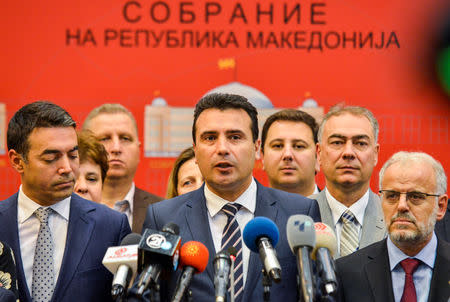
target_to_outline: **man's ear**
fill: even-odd
[[[444,218],[445,215],[447,211],[448,200],[448,196],[445,194],[444,194],[438,197],[438,207],[436,219],[438,221]]]
[[[20,174],[22,174],[24,170],[24,166],[25,162],[22,156],[13,149],[12,149],[8,151],[8,156],[12,167]]]

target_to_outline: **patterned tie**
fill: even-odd
[[[231,246],[234,246],[236,249],[236,256],[234,268],[234,296],[236,302],[241,301],[242,297],[243,289],[243,271],[242,248],[242,240],[241,233],[237,220],[236,222],[235,214],[239,211],[242,206],[238,204],[228,203],[221,209],[227,216],[227,222],[225,227],[223,231],[222,240],[222,250],[227,249]]]
[[[52,212],[52,208],[44,208],[40,207],[35,212],[36,217],[40,220],[40,227],[37,239],[32,270],[33,271],[32,278],[32,302],[45,302],[50,301],[53,293],[54,287],[53,246],[53,242],[51,232],[48,223],[49,214]]]
[[[350,210],[346,210],[341,217],[342,224],[343,224],[341,232],[340,245],[340,255],[345,256],[352,253],[357,250],[358,246],[359,246],[358,231],[356,223],[356,218]]]
[[[126,213],[126,212],[129,208],[129,202],[127,200],[123,200],[115,203],[114,208],[116,210],[122,213]]]
[[[417,299],[416,292],[413,280],[413,274],[418,267],[420,263],[420,260],[412,258],[408,258],[404,260],[400,262],[400,263],[402,267],[405,272],[405,280],[403,292],[401,300],[401,302],[417,302]]]

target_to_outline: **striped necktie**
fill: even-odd
[[[227,203],[221,210],[227,215],[227,222],[225,227],[223,231],[222,240],[222,250],[228,249],[228,247],[233,246],[236,248],[236,256],[233,274],[234,274],[234,284],[229,286],[234,286],[234,296],[236,302],[241,301],[243,294],[243,273],[242,242],[241,231],[238,223],[234,215],[239,211],[242,206],[238,204],[231,203]]]
[[[359,243],[358,229],[356,223],[356,219],[354,215],[350,210],[347,210],[341,215],[342,227],[340,239],[340,255],[345,256],[350,254],[357,250]]]

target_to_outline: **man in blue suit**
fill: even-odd
[[[66,111],[57,105],[47,102],[34,102],[23,107],[15,113],[9,124],[7,133],[8,155],[13,168],[20,174],[22,184],[18,192],[4,201],[0,202],[0,220],[5,227],[0,228],[0,239],[10,245],[14,252],[17,265],[17,275],[20,300],[25,302],[32,301],[112,301],[110,293],[113,275],[102,265],[103,257],[108,247],[119,245],[123,237],[131,232],[126,216],[101,205],[86,200],[72,193],[79,166],[77,140],[74,121]]]
[[[291,215],[298,214],[310,215],[315,221],[321,221],[317,202],[299,195],[264,187],[255,180],[252,175],[256,154],[259,149],[257,111],[244,97],[230,94],[210,94],[201,99],[196,106],[194,114],[193,133],[194,148],[196,161],[204,177],[205,183],[200,189],[160,203],[150,205],[147,211],[144,227],[159,230],[169,221],[178,224],[183,242],[192,240],[204,243],[209,251],[209,259],[207,267],[203,273],[195,275],[190,286],[193,301],[215,301],[213,261],[216,254],[223,248],[222,235],[232,223],[226,208],[231,205],[238,209],[234,217],[239,226],[238,232],[242,232],[247,222],[257,216],[266,216],[277,224],[280,232],[280,239],[276,248],[279,261],[282,268],[282,282],[272,285],[271,294],[278,301],[297,301],[296,277],[297,273],[296,259],[288,245],[286,231],[286,222]],[[241,270],[243,275],[235,279],[235,301],[263,301],[263,291],[261,271],[263,267],[258,255],[246,248],[240,235],[235,246],[242,244],[242,261],[237,266],[236,271]],[[172,295],[173,289],[169,287],[168,291],[162,293],[163,300]],[[239,286],[240,278],[243,284]]]

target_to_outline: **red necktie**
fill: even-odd
[[[405,272],[405,280],[402,298],[401,297],[401,302],[417,302],[417,299],[416,292],[413,280],[413,274],[415,270],[416,270],[420,263],[420,260],[411,258],[408,258],[404,260],[400,262],[400,263],[402,267]]]

